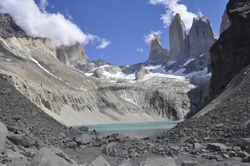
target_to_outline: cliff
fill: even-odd
[[[230,27],[222,33],[219,39],[213,46],[210,50],[211,58],[211,64],[212,76],[210,84],[211,84],[210,89],[210,94],[212,98],[219,94],[228,84],[237,73],[238,73],[244,68],[250,64],[250,58],[249,54],[250,50],[250,19],[249,15],[250,15],[249,11],[250,9],[249,0],[245,1],[241,0],[235,1],[230,1],[227,6],[227,14],[231,23]]]

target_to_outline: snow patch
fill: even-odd
[[[184,63],[183,66],[183,67],[187,66],[190,62],[194,61],[196,59],[190,59]]]

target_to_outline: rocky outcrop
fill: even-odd
[[[74,68],[78,66],[78,64],[89,62],[89,59],[86,54],[83,46],[82,46],[78,43],[73,45],[67,46],[59,46],[57,49],[57,55],[56,55],[58,60],[64,63],[69,66],[74,67]]]
[[[186,33],[186,28],[184,23],[181,19],[180,14],[177,13],[172,22],[170,26],[170,35],[169,33],[170,39],[170,51],[169,60],[173,61],[174,60],[179,61],[177,62],[182,63],[184,62],[188,59],[189,55],[189,46],[188,37]]]
[[[0,13],[0,36],[4,38],[14,37],[14,36],[18,38],[21,37],[27,37],[27,36],[23,30],[17,25],[12,17],[8,14],[4,14]]]
[[[225,30],[229,28],[231,24],[228,18],[227,11],[228,10],[225,10],[222,17],[222,21],[220,27],[220,34],[224,32]]]
[[[179,15],[177,13],[171,24],[170,29],[170,54],[168,60],[165,64],[166,70],[170,70],[174,71],[181,67],[186,68],[185,73],[186,74],[194,71],[198,71],[202,70],[207,67],[210,62],[209,50],[214,43],[218,39],[212,29],[210,21],[207,17],[203,16],[199,18],[194,18],[192,26],[188,34],[186,34],[186,29],[184,24]],[[187,65],[188,62],[188,67]]]
[[[155,34],[153,39],[150,44],[150,53],[149,58],[146,63],[155,64],[161,64],[166,61],[168,56],[169,52],[167,49],[163,49],[159,39],[159,36],[156,34]]]
[[[190,58],[199,58],[200,55],[205,54],[206,54],[207,57],[209,57],[209,50],[216,40],[217,38],[215,34],[212,29],[212,27],[210,21],[207,17],[203,16],[202,17],[193,19],[193,23],[191,28],[189,32],[190,53]]]
[[[240,71],[245,67],[250,64],[250,58],[249,54],[250,50],[250,28],[249,30],[250,22],[250,5],[249,0],[245,1],[241,0],[236,0],[234,1],[230,1],[227,6],[227,14],[232,25],[225,31],[221,35],[219,39],[213,46],[210,50],[211,58],[211,63],[212,75],[210,89],[211,98],[212,98],[222,91],[228,84],[231,79]]]

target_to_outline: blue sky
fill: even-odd
[[[219,36],[219,28],[222,15],[228,1],[229,0],[36,0],[34,1],[41,11],[47,14],[56,14],[61,13],[66,18],[78,26],[85,36],[79,39],[84,45],[88,57],[92,60],[103,59],[113,64],[119,65],[132,64],[146,61],[149,55],[149,46],[145,41],[145,36],[153,32],[160,32],[160,39],[164,48],[169,48],[169,30],[167,25],[159,18],[168,11],[173,10],[170,12],[174,13],[179,10],[185,10],[185,6],[187,7],[187,11],[198,16],[201,13],[206,16],[211,20],[215,33]],[[19,13],[10,8],[10,1],[15,1],[16,5],[21,5],[15,0],[1,0],[0,5],[4,10],[1,12],[11,12],[14,14]],[[74,26],[69,25],[73,30],[68,33],[76,38],[82,35],[81,33],[75,33]],[[29,5],[33,7],[32,0],[18,0],[25,2],[31,1]],[[170,5],[165,3],[172,3],[171,1],[175,4]],[[61,33],[62,36],[67,33]],[[182,15],[186,15],[184,11]]]

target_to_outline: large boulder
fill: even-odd
[[[29,162],[27,166],[63,166],[78,166],[78,165],[75,161],[71,159],[61,150],[57,148],[43,148],[39,150],[33,159]]]

